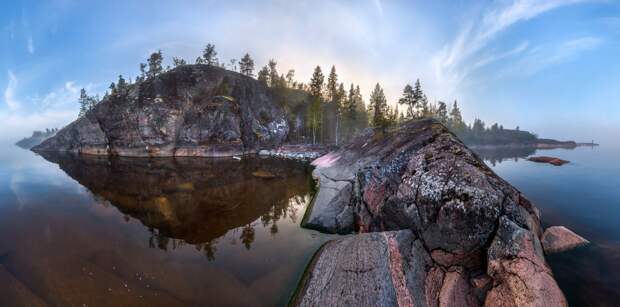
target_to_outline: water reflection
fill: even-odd
[[[278,221],[286,219],[295,224],[301,211],[309,200],[312,185],[306,167],[296,162],[278,159],[247,158],[241,161],[229,159],[173,158],[142,159],[115,157],[79,156],[70,154],[47,153],[42,156],[49,161],[58,164],[63,171],[89,190],[103,206],[111,204],[128,217],[136,218],[149,229],[151,235],[148,241],[150,247],[164,250],[173,249],[188,243],[205,252],[209,259],[214,260],[217,240],[229,232],[233,245],[239,240],[249,251],[255,238],[255,221],[259,220],[262,227],[267,228],[274,237],[278,232]]]
[[[592,242],[590,246],[565,253],[550,255],[547,260],[559,285],[566,295],[570,306],[617,306],[620,299],[620,226],[620,207],[618,203],[620,196],[620,176],[619,149],[611,146],[593,147],[580,146],[574,149],[565,149],[537,150],[531,154],[558,157],[571,162],[565,166],[557,167],[552,165],[508,160],[504,160],[492,167],[494,171],[524,193],[540,210],[544,227],[564,225]],[[487,163],[491,160],[487,154]]]
[[[1,306],[270,306],[285,305],[311,256],[330,236],[300,228],[299,223],[312,194],[310,174],[304,165],[282,160],[244,158],[244,160],[187,158],[183,159],[134,159],[45,155],[46,161],[24,150],[10,155],[9,160],[0,159],[0,294]]]
[[[473,150],[484,160],[488,162],[493,166],[495,166],[499,163],[510,160],[516,161],[520,158],[525,158],[535,153],[537,149],[534,147],[474,147]]]

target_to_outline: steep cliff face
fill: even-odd
[[[282,143],[286,139],[289,129],[284,112],[274,101],[271,91],[253,78],[219,68],[205,65],[184,65],[138,84],[130,85],[128,89],[109,96],[88,113],[63,129],[54,137],[32,149],[36,151],[65,151],[87,154],[133,156],[226,156],[251,152],[264,148],[271,148]]]

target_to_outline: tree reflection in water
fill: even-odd
[[[234,245],[239,240],[248,251],[256,238],[256,227],[262,227],[275,238],[279,230],[277,222],[285,220],[296,225],[300,212],[309,201],[313,182],[309,179],[307,167],[296,162],[277,159],[245,158],[241,161],[224,158],[219,159],[203,158],[158,158],[154,159],[109,157],[79,156],[68,154],[44,154],[44,158],[59,165],[61,169],[88,189],[103,207],[112,205],[125,214],[128,223],[133,217],[149,228],[148,247],[164,250],[173,250],[188,244],[203,252],[210,261],[215,259],[218,243],[227,242]],[[269,173],[276,175],[267,177],[255,175]]]

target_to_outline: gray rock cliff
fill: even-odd
[[[282,143],[286,139],[289,129],[284,112],[273,100],[271,91],[255,79],[216,67],[204,65],[184,65],[139,83],[130,85],[126,91],[120,91],[107,97],[92,110],[63,129],[54,137],[33,148],[34,151],[64,151],[86,154],[132,156],[226,156],[254,152],[263,148],[271,148]]]

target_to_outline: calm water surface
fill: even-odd
[[[10,147],[0,153],[0,295],[2,306],[22,305],[99,306],[119,305],[126,306],[262,306],[285,305],[307,262],[318,247],[332,237],[300,228],[299,224],[313,191],[308,170],[305,166],[290,161],[247,159],[239,162],[231,159],[148,159],[80,157],[64,155],[38,156],[28,151]],[[620,297],[620,150],[604,147],[573,150],[486,150],[479,153],[496,172],[518,188],[541,209],[544,226],[565,225],[593,242],[592,246],[547,258],[571,306],[618,306]],[[549,155],[572,161],[561,167],[530,162],[522,159],[533,154]],[[276,178],[259,178],[256,171],[272,173]]]
[[[148,159],[85,157],[62,155],[38,156],[26,150],[12,148],[0,153],[0,306],[34,306],[46,304],[60,306],[260,306],[285,305],[312,254],[330,237],[313,231],[302,229],[299,225],[312,194],[312,185],[307,167],[294,162],[270,159],[246,159],[239,161],[228,159]],[[274,174],[274,178],[256,177],[262,174]]]
[[[582,147],[572,150],[563,149],[545,150],[520,149],[516,150],[486,150],[478,152],[496,172],[524,193],[541,210],[543,226],[564,225],[592,242],[591,246],[565,253],[553,255],[547,258],[561,287],[568,298],[570,306],[620,306],[620,148],[600,147]],[[555,156],[572,162],[561,167],[530,162],[522,158],[532,154]]]

